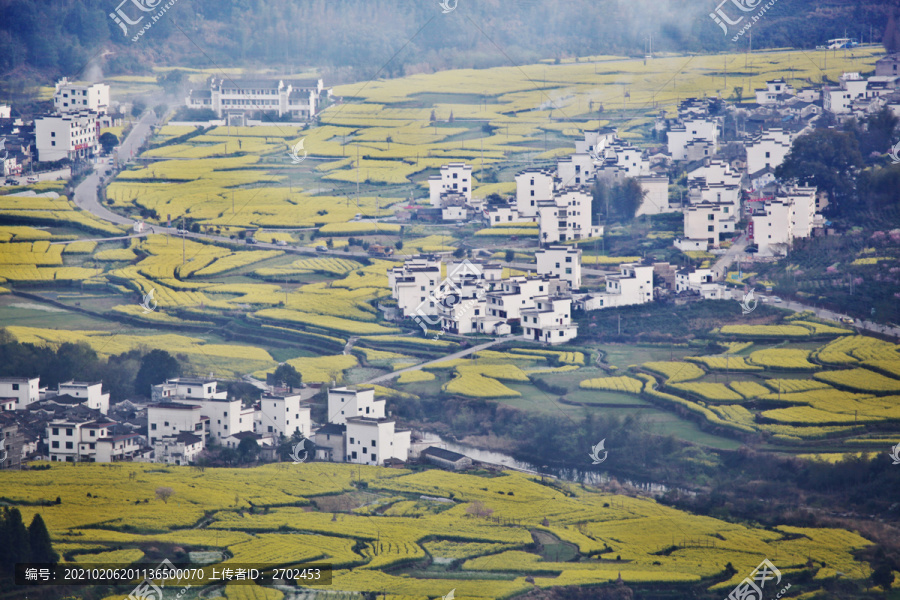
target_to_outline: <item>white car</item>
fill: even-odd
[[[27,176],[27,182],[30,183],[36,183],[40,180],[38,178],[33,176],[29,176],[28,178]]]
[[[782,303],[782,299],[779,297],[776,296],[772,298],[772,301],[775,303]]]

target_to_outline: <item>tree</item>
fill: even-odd
[[[168,110],[168,105],[163,103],[155,105],[153,110],[157,117],[161,119],[165,115]]]
[[[279,382],[283,382],[285,386],[293,388],[296,387],[300,387],[302,383],[302,377],[295,367],[287,363],[281,363],[276,369],[273,375],[273,379]]]
[[[742,101],[743,93],[744,90],[742,86],[735,86],[733,89],[733,96],[736,100],[737,103],[740,103]]]
[[[248,437],[241,440],[237,448],[237,452],[242,462],[250,462],[256,458],[260,450],[259,445],[256,440]]]
[[[157,81],[164,90],[169,94],[174,95],[178,95],[181,90],[181,86],[185,80],[186,75],[186,71],[178,69],[173,70],[157,76]]]
[[[830,202],[827,210],[832,213],[839,213],[846,210],[856,194],[856,183],[857,173],[863,164],[857,139],[850,133],[828,129],[819,129],[795,139],[790,152],[775,172],[776,177],[783,180],[796,179],[801,183],[815,186],[828,194]]]
[[[464,248],[460,247],[457,247],[452,253],[453,257],[459,259],[464,257],[466,252]]]
[[[505,262],[510,263],[514,261],[515,257],[515,252],[510,249],[506,251],[504,256]]]
[[[18,508],[11,508],[5,514],[5,524],[11,551],[12,564],[19,562],[30,562],[31,556],[29,534]]]
[[[165,486],[159,487],[155,490],[156,498],[163,500],[167,504],[168,499],[174,494],[174,490],[170,487]]]
[[[402,250],[402,249],[404,245],[402,240],[398,240],[395,244],[395,247],[397,251]]]
[[[168,379],[180,376],[183,368],[177,359],[164,350],[154,349],[142,357],[140,367],[135,378],[134,388],[137,395],[150,395],[152,385],[162,384]]]
[[[36,513],[33,518],[31,523],[28,528],[29,540],[31,555],[31,561],[39,563],[57,563],[59,560],[59,555],[53,551],[50,535],[40,514]]]
[[[890,590],[895,577],[891,566],[886,562],[884,562],[873,571],[871,577],[873,583],[883,588],[885,591]]]
[[[146,105],[143,101],[135,100],[132,104],[131,114],[136,117],[140,117],[144,113],[146,109]]]
[[[900,31],[896,23],[893,10],[889,9],[890,13],[887,25],[883,35],[883,44],[887,53],[893,53],[900,52]]]
[[[109,153],[119,142],[118,138],[113,133],[109,132],[105,132],[99,137],[99,142],[103,148],[104,153]]]

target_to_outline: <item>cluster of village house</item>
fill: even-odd
[[[865,80],[854,72],[842,75],[839,86],[797,91],[778,79],[756,92],[756,106],[746,111],[713,99],[683,101],[675,119],[658,118],[656,128],[667,135],[667,152],[651,156],[618,137],[615,130],[586,132],[572,155],[558,160],[556,169],[526,169],[516,175],[516,196],[493,206],[473,196],[470,166],[451,163],[429,180],[431,211],[447,222],[480,217],[493,227],[533,221],[540,229],[535,274],[502,279],[502,266],[486,262],[448,263],[449,277],[442,276],[442,256],[419,256],[389,271],[390,285],[400,313],[454,333],[508,334],[518,326],[526,339],[556,344],[569,341],[578,334],[570,312],[646,303],[654,299],[654,286],[678,292],[692,291],[705,298],[722,298],[724,293],[710,269],[675,269],[666,263],[620,265],[617,274],[607,276],[605,292],[592,293],[582,288],[581,250],[565,243],[602,236],[603,226],[593,225],[591,185],[597,180],[616,183],[634,177],[644,193],[637,215],[683,212],[685,235],[674,243],[682,250],[717,250],[723,240],[733,235],[742,210],[748,218],[748,235],[762,256],[782,253],[794,239],[819,234],[826,225],[819,213],[826,199],[813,188],[782,184],[773,177],[795,138],[811,129],[824,109],[841,119],[862,116],[887,107],[900,116],[900,55],[889,55],[877,61],[875,75]],[[111,407],[101,383],[65,382],[55,390],[40,388],[38,379],[0,377],[0,468],[17,468],[27,459],[41,458],[65,462],[136,460],[191,464],[211,440],[234,449],[247,437],[271,454],[282,435],[302,434],[315,458],[378,465],[399,464],[419,455],[448,468],[464,466],[469,459],[449,451],[415,444],[408,431],[399,431],[372,389],[338,388],[328,390],[328,423],[315,427],[301,393],[267,390],[251,408],[219,391],[215,380],[180,378],[154,387],[148,404],[125,400]],[[4,175],[19,173],[35,147],[40,161],[89,157],[96,151],[100,127],[108,125],[109,86],[59,81],[54,96],[55,113],[26,124],[11,117],[9,106],[0,106]],[[227,120],[265,109],[307,120],[316,114],[323,89],[321,81],[293,84],[282,81],[227,82],[211,78],[208,90],[191,92],[185,103],[189,108],[208,108]],[[747,158],[729,160],[719,155],[723,111],[736,111],[736,121],[757,132],[739,140]],[[700,161],[702,165],[688,173],[686,198],[670,198],[666,169],[672,161]]]
[[[281,441],[302,436],[293,455],[302,460],[318,460],[382,466],[401,465],[412,459],[423,459],[456,469],[471,464],[471,459],[411,438],[411,431],[397,429],[395,420],[386,413],[386,400],[376,400],[374,388],[358,387],[330,388],[327,393],[327,424],[313,424],[309,402],[311,388],[296,390],[269,387],[252,406],[244,406],[240,399],[230,398],[215,379],[176,378],[152,387],[150,398],[145,401],[126,400],[111,406],[100,382],[68,382],[59,384],[56,391],[40,387],[39,378],[0,377],[0,468],[19,468],[26,461],[40,459],[67,462],[106,462],[127,461],[154,462],[182,465],[193,464],[211,442],[223,448],[237,449],[243,440],[255,440],[263,459],[274,459],[276,448]]]
[[[667,151],[652,155],[619,138],[616,130],[587,131],[575,145],[575,153],[558,159],[555,168],[529,168],[515,174],[516,194],[497,203],[473,196],[472,166],[462,163],[449,163],[429,179],[429,207],[416,209],[416,218],[456,222],[478,219],[492,227],[538,226],[535,274],[503,279],[500,263],[450,261],[442,278],[442,256],[418,256],[389,271],[390,286],[401,316],[413,319],[427,331],[429,327],[456,334],[508,335],[518,326],[526,339],[557,344],[576,338],[577,326],[571,319],[572,308],[591,310],[651,302],[655,288],[679,292],[690,291],[710,300],[729,296],[711,269],[673,269],[669,264],[621,264],[616,274],[606,276],[606,291],[594,294],[582,288],[581,250],[571,244],[603,236],[603,226],[594,223],[592,186],[597,182],[620,184],[629,177],[639,184],[643,197],[635,215],[683,213],[684,234],[673,243],[679,250],[720,252],[737,235],[737,224],[745,217],[748,238],[761,258],[785,254],[795,239],[827,234],[829,223],[820,215],[828,197],[815,188],[778,182],[774,170],[785,161],[795,138],[812,130],[825,110],[841,119],[864,116],[887,107],[900,117],[900,55],[890,55],[877,60],[875,75],[864,80],[858,73],[844,73],[839,86],[797,91],[782,79],[770,81],[756,93],[756,106],[743,109],[714,98],[681,101],[676,119],[657,118],[656,130],[667,137]],[[670,193],[667,173],[674,161],[700,164],[686,174],[687,194],[675,199]],[[731,112],[737,127],[756,132],[742,135],[732,143],[739,147],[730,160],[722,152],[724,115]]]
[[[55,84],[53,99],[53,114],[39,116],[29,123],[13,117],[10,105],[0,105],[0,154],[5,154],[2,176],[21,175],[24,167],[32,161],[46,163],[67,159],[72,161],[90,159],[98,154],[101,129],[121,124],[121,118],[111,115],[109,84],[97,82],[75,82],[64,78]],[[211,77],[203,90],[190,90],[184,105],[190,109],[209,109],[224,123],[243,125],[253,124],[249,117],[265,112],[282,117],[287,115],[298,121],[308,121],[318,114],[323,97],[332,93],[325,89],[321,79],[302,80],[266,79],[223,79]],[[117,116],[127,107],[119,104]]]

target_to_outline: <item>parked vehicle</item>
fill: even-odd
[[[286,246],[288,245],[287,241],[283,240],[278,240],[277,242],[276,240],[276,245],[281,246]]]
[[[325,246],[321,246],[321,245],[316,247],[316,251],[319,252],[327,252],[328,250],[329,249]]]
[[[776,296],[772,298],[772,301],[775,303],[781,303],[783,302],[781,298]]]
[[[36,177],[34,176],[30,176],[28,177],[27,178],[27,182],[30,183],[38,183],[39,181],[40,180]]]
[[[18,180],[17,180],[13,178],[7,178],[4,182],[8,185],[18,185]]]

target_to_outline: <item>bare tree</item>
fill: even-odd
[[[170,487],[158,487],[155,492],[157,498],[163,500],[165,504],[174,493],[174,490]]]

